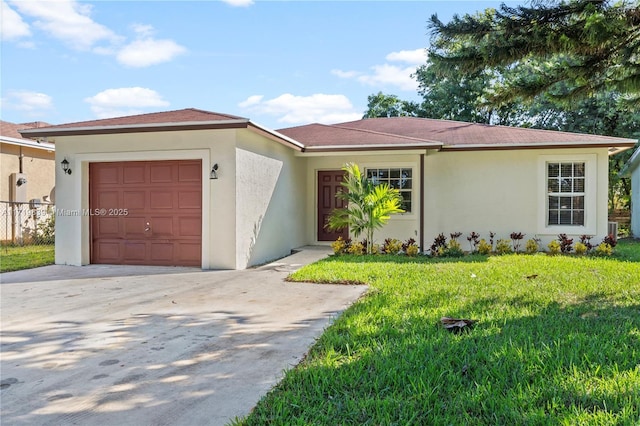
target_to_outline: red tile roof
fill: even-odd
[[[512,127],[410,117],[396,117],[392,118],[378,118],[366,119],[327,126],[319,133],[315,124],[278,130],[282,134],[292,137],[308,147],[330,147],[344,143],[339,136],[349,131],[351,137],[348,143],[352,145],[368,146],[373,145],[366,131],[406,138],[412,138],[430,143],[439,143],[445,148],[472,148],[476,147],[493,148],[505,147],[561,145],[566,146],[596,145],[609,146],[633,146],[636,140],[594,135]]]

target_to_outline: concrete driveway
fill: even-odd
[[[265,266],[244,271],[205,271],[187,268],[129,267],[94,265],[82,267],[52,266],[0,275],[1,314],[1,424],[8,425],[221,425],[236,417],[247,415],[261,397],[281,378],[284,370],[296,365],[335,316],[361,296],[367,287],[357,286],[289,283],[282,281],[292,269],[326,256],[327,248],[308,247],[300,253]]]

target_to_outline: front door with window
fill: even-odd
[[[332,170],[330,171],[318,171],[317,206],[317,237],[318,241],[336,241],[341,235],[344,239],[348,238],[348,229],[344,229],[339,231],[330,231],[326,226],[328,218],[332,211],[337,208],[344,208],[346,205],[344,201],[336,198],[337,192],[342,189],[341,183],[344,177],[344,171],[340,170]]]

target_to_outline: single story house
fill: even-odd
[[[32,222],[33,212],[32,207],[42,204],[53,203],[55,179],[55,148],[53,144],[22,137],[19,131],[24,129],[51,126],[47,123],[38,122],[18,124],[0,120],[0,241],[5,242],[9,241],[14,242],[21,240],[29,229],[25,224]]]
[[[633,237],[640,238],[640,147],[634,152],[622,171],[621,174],[631,178],[631,217],[630,230]]]
[[[23,136],[55,138],[57,170],[56,264],[82,265],[92,263],[199,266],[204,269],[242,269],[286,255],[294,248],[311,244],[328,244],[342,234],[325,229],[326,215],[337,205],[335,196],[343,176],[341,168],[347,162],[356,162],[372,179],[389,183],[401,191],[406,212],[395,216],[375,235],[378,243],[389,237],[405,240],[413,237],[424,251],[439,233],[476,232],[486,239],[494,231],[497,238],[509,238],[510,232],[521,232],[547,242],[561,233],[577,236],[585,233],[602,239],[607,233],[608,155],[634,146],[636,140],[408,117],[367,119],[333,125],[311,124],[272,131],[245,118],[193,109],[180,110],[66,124],[22,131]]]

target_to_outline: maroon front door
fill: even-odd
[[[200,160],[180,160],[176,161],[142,161],[91,163],[89,167],[90,192],[89,201],[91,220],[91,263],[184,266],[201,266],[202,214],[202,168]]]
[[[317,228],[317,235],[318,241],[336,241],[341,235],[344,239],[348,238],[348,228],[338,231],[330,231],[326,226],[328,218],[332,211],[337,208],[343,208],[347,206],[343,200],[336,198],[337,192],[343,189],[341,185],[344,175],[344,171],[340,170],[334,170],[330,171],[318,171],[317,206],[317,215],[318,219]]]

